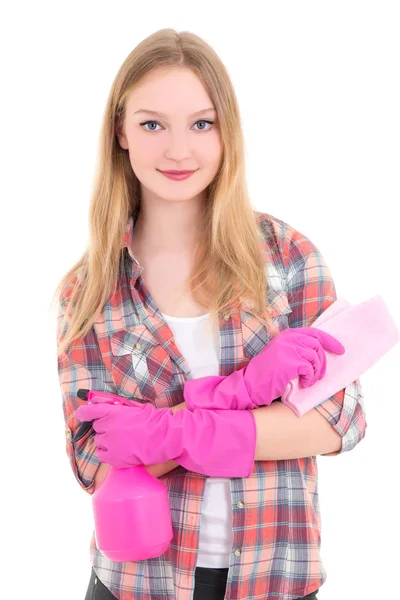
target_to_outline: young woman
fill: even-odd
[[[155,598],[185,600],[314,598],[327,577],[320,555],[320,518],[316,455],[333,456],[352,449],[364,438],[366,425],[359,379],[299,418],[268,388],[272,371],[280,373],[283,386],[294,376],[288,371],[289,355],[300,357],[296,371],[308,386],[324,376],[324,351],[342,352],[333,338],[320,338],[310,326],[336,299],[334,281],[320,251],[306,236],[276,217],[253,210],[247,192],[244,167],[244,145],[237,102],[227,71],[213,50],[194,33],[160,30],[139,44],[123,63],[111,88],[102,126],[98,169],[90,209],[90,242],[83,256],[62,280],[58,289],[58,369],[63,400],[67,450],[74,476],[89,495],[104,480],[110,464],[122,465],[107,430],[95,431],[102,408],[126,410],[122,428],[128,432],[130,464],[145,464],[148,471],[164,482],[169,494],[174,536],[169,548],[161,557],[135,562],[111,562],[97,549],[94,533],[90,545],[92,572],[85,599],[149,600]],[[158,427],[137,427],[127,419],[138,408],[107,405],[83,406],[76,393],[81,388],[113,392],[144,405],[151,420],[161,411],[176,425],[177,437],[186,433],[186,447],[172,455],[161,451],[162,444],[154,439]],[[92,411],[93,427],[79,442],[71,442],[86,410]],[[217,383],[227,384],[241,383],[241,392],[217,396]],[[167,171],[190,171],[189,177],[168,177]],[[200,386],[214,382],[213,397]]]

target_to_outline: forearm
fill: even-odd
[[[313,408],[301,417],[297,417],[293,411],[281,402],[277,401],[268,406],[264,406],[253,410],[256,427],[256,447],[255,460],[278,460],[307,457],[336,451],[341,448],[342,438],[319,412]],[[157,478],[169,472],[179,466],[177,462],[170,460],[163,463],[145,466],[148,472]],[[95,477],[95,490],[105,478],[108,472],[109,465],[102,462]],[[187,403],[183,402],[171,408],[173,412],[186,408]]]
[[[275,401],[271,405],[261,407],[253,410],[257,434],[255,460],[279,460],[314,456],[340,450],[342,442],[342,437],[316,409],[312,409],[299,418],[294,412],[279,401]]]
[[[253,410],[256,427],[256,445],[255,460],[278,460],[298,458],[330,453],[340,450],[342,443],[342,437],[316,409],[312,409],[299,418],[294,412],[280,401],[276,401],[267,406],[260,407]],[[175,412],[187,407],[184,401],[171,409]],[[169,462],[174,464],[169,470],[178,466],[174,461],[169,461],[158,466],[168,465]]]
[[[280,401],[276,401],[267,406],[260,407],[253,410],[256,427],[256,447],[255,460],[278,460],[298,458],[330,453],[340,450],[342,442],[342,437],[318,411],[313,408],[300,418],[289,408]],[[167,461],[165,464],[151,466],[157,468],[161,467],[165,469],[162,474],[171,470],[179,465],[174,461]],[[172,408],[173,412],[186,408],[187,403],[183,402]]]

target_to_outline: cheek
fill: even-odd
[[[207,168],[218,169],[222,159],[223,153],[222,141],[219,134],[213,132],[206,136],[206,135],[193,146],[193,153],[197,155],[200,164]]]
[[[223,146],[222,141],[219,130],[216,130],[211,137],[209,146],[209,155],[214,163],[218,163],[218,168],[222,160],[223,154]]]
[[[138,139],[131,140],[129,146],[129,153],[131,164],[138,166],[140,169],[140,166],[145,167],[154,160],[155,156],[157,153],[155,145],[148,140],[144,139],[136,138]]]

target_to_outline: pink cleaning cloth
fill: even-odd
[[[306,389],[299,387],[299,378],[292,379],[288,384],[281,398],[282,403],[286,405],[294,411],[297,416],[301,416],[333,395],[357,379],[371,367],[394,346],[399,342],[399,331],[386,305],[381,296],[377,295],[366,301],[353,306],[343,298],[338,299],[313,322],[312,326],[327,332],[336,338],[345,348],[345,353],[340,356],[326,350],[327,367],[325,377]]]

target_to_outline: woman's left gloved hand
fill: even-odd
[[[256,427],[252,411],[218,410],[199,409],[192,412],[186,409],[173,412],[171,408],[158,409],[150,403],[143,404],[131,400],[129,406],[112,404],[93,398],[90,404],[80,406],[74,414],[81,421],[93,421],[93,427],[97,434],[93,437],[97,448],[96,454],[101,461],[120,468],[142,465],[159,464],[172,459],[189,470],[211,476],[232,477],[248,477],[253,470],[256,446]]]
[[[184,381],[183,394],[187,409],[191,411],[197,409],[227,409],[234,410],[253,409],[262,406],[268,406],[276,399],[280,399],[292,378],[299,378],[299,387],[309,387],[325,376],[327,363],[326,352],[330,351],[336,354],[344,354],[345,348],[338,340],[328,333],[313,327],[288,328],[281,331],[255,356],[250,360],[247,366],[233,372],[227,376],[208,376]],[[321,402],[316,400],[315,406]]]

